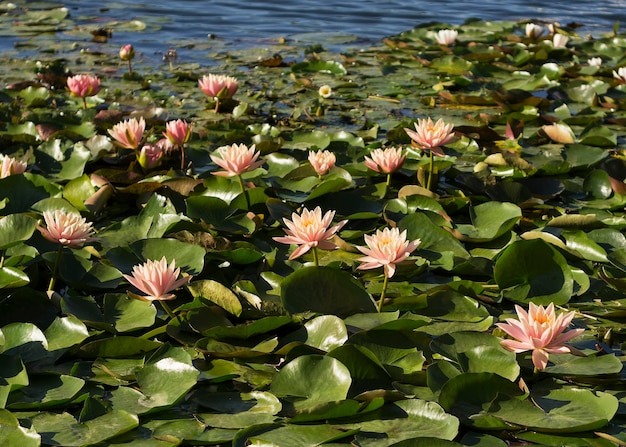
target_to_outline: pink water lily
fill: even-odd
[[[211,173],[214,175],[228,177],[238,176],[244,173],[255,169],[263,164],[264,160],[257,160],[260,155],[254,144],[249,147],[244,144],[233,144],[218,148],[215,153],[209,156],[213,162],[225,170]]]
[[[27,167],[27,163],[16,159],[7,155],[0,154],[0,178],[5,178],[9,176],[23,173]]]
[[[369,157],[365,155],[365,164],[369,169],[386,174],[394,172],[400,168],[404,162],[406,156],[401,148],[390,147],[383,149],[376,149],[369,154]]]
[[[435,36],[436,41],[441,45],[449,45],[453,44],[456,40],[458,35],[458,31],[449,29],[442,29],[437,32]]]
[[[299,215],[295,211],[292,215],[292,220],[285,218],[283,220],[288,229],[285,232],[287,236],[273,238],[275,241],[286,244],[294,244],[300,246],[290,255],[289,259],[291,260],[301,256],[313,248],[318,248],[328,250],[336,249],[336,245],[328,240],[338,232],[348,221],[344,220],[329,228],[330,225],[335,215],[335,211],[327,211],[323,217],[320,206],[311,211],[304,207]]]
[[[360,246],[355,247],[365,255],[357,260],[363,263],[357,268],[362,270],[383,267],[386,278],[391,278],[395,273],[396,265],[406,259],[413,251],[419,247],[421,240],[417,239],[409,242],[406,237],[407,230],[400,232],[398,228],[386,228],[382,230],[377,230],[374,235],[365,235],[364,239],[367,245],[366,247]]]
[[[67,85],[72,95],[78,97],[83,98],[96,95],[100,90],[100,80],[97,76],[93,76],[88,74],[80,74],[67,78]]]
[[[151,169],[159,165],[162,158],[165,152],[163,147],[157,143],[158,144],[147,144],[143,146],[138,155],[137,159],[142,168],[147,169]]]
[[[235,78],[230,76],[213,74],[209,74],[204,76],[198,80],[199,87],[203,93],[212,98],[217,98],[222,99],[231,98],[236,92],[238,88],[238,80]]]
[[[186,121],[181,119],[169,121],[166,124],[166,131],[162,134],[175,146],[181,147],[189,141],[191,135],[192,125]]]
[[[327,150],[322,150],[318,151],[309,151],[308,157],[308,161],[315,171],[320,177],[327,173],[334,167],[336,162],[336,158],[335,154]]]
[[[47,240],[72,248],[78,248],[86,243],[98,240],[92,236],[93,232],[92,224],[78,214],[61,210],[55,210],[53,211],[44,211],[43,215],[46,227],[36,227]]]
[[[120,147],[135,150],[139,147],[143,138],[143,134],[145,130],[145,121],[143,117],[139,117],[139,121],[135,118],[128,119],[113,126],[113,128],[108,130],[109,135],[115,139],[115,144]]]
[[[132,297],[145,301],[166,300],[170,300],[175,298],[175,294],[170,292],[185,284],[191,280],[191,276],[179,278],[180,272],[180,268],[176,268],[174,259],[169,266],[164,255],[160,261],[148,260],[142,264],[134,266],[130,275],[123,275],[128,282],[146,295],[144,296],[131,294]]]
[[[435,124],[429,116],[427,119],[418,119],[414,125],[415,130],[405,128],[404,130],[413,141],[416,146],[423,150],[429,150],[435,154],[441,156],[445,155],[441,147],[454,141],[457,137],[453,134],[453,124],[447,124],[440,118]]]
[[[570,324],[576,312],[562,313],[556,316],[553,303],[549,304],[547,308],[530,302],[528,313],[520,305],[514,305],[519,319],[507,318],[505,323],[497,323],[496,326],[516,340],[501,340],[502,346],[509,351],[517,353],[532,351],[532,360],[536,370],[543,370],[547,365],[550,353],[570,353],[574,349],[564,344],[582,333],[584,329],[565,330]]]

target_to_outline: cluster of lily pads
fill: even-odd
[[[0,438],[8,445],[41,446],[301,446],[330,445],[387,446],[626,445],[626,419],[622,346],[626,280],[626,197],[623,137],[626,128],[625,37],[616,29],[602,36],[582,36],[574,28],[513,22],[470,21],[459,27],[430,23],[381,41],[378,46],[335,54],[318,45],[304,48],[288,40],[261,48],[226,51],[197,45],[214,61],[211,68],[177,61],[159,72],[142,63],[141,50],[111,41],[103,52],[81,51],[68,41],[62,55],[43,53],[37,63],[10,58],[6,66],[22,68],[0,92],[2,164],[0,192]],[[86,90],[75,85],[77,75],[90,76]],[[440,130],[441,141],[423,136]]]

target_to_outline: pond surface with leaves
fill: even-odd
[[[31,57],[8,53],[1,69],[0,113],[2,154],[27,162],[26,172],[0,178],[0,436],[6,446],[279,446],[354,445],[369,447],[548,445],[587,446],[626,445],[626,420],[623,363],[626,275],[626,168],[623,144],[626,131],[626,77],[618,69],[625,64],[626,37],[617,31],[589,39],[566,27],[552,31],[569,39],[560,47],[546,28],[540,37],[527,37],[524,22],[468,22],[460,26],[426,24],[359,51],[330,52],[322,45],[301,47],[287,43],[229,52],[206,46],[212,69],[174,59],[157,71],[137,55],[131,76],[116,44],[102,42],[103,51],[92,51],[62,38],[45,50],[43,34],[67,25],[67,11],[52,9],[20,17],[32,32]],[[550,353],[546,368],[536,368],[529,350],[515,355],[501,345],[508,336],[495,324],[520,317],[514,309],[553,304],[558,314],[574,312],[571,327],[585,330],[568,344],[576,353]],[[134,150],[115,147],[108,131],[130,117],[145,119],[144,145],[157,143],[170,120],[183,119],[193,124],[181,171],[180,151],[171,151],[147,169]],[[317,207],[345,223],[332,239],[336,250],[313,249],[290,260],[294,247],[273,240],[285,235],[285,217]],[[168,302],[143,302],[126,279],[136,265],[164,258],[191,279]],[[421,244],[387,277],[382,268],[358,269],[365,239],[381,228],[397,228]],[[43,213],[56,210],[79,214],[93,224],[95,240],[73,248],[56,244],[42,236]],[[254,143],[264,164],[237,177],[214,176],[219,169],[211,157],[221,146]],[[427,117],[454,125],[455,138],[436,157],[414,145],[404,129]],[[199,89],[197,80],[210,73],[233,76],[240,82],[236,95],[217,104]],[[367,168],[364,157],[386,147],[398,147],[406,157],[400,169],[388,175]],[[84,101],[68,94],[67,77],[80,72],[100,77],[102,90]],[[321,176],[308,163],[309,150],[330,150],[337,164]],[[454,44],[439,45],[434,35],[444,27],[459,31]],[[18,26],[10,15],[2,15],[2,27]],[[90,29],[75,29],[80,39],[89,39]]]

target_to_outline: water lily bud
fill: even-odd
[[[135,51],[133,46],[130,44],[126,44],[120,48],[119,55],[119,56],[122,60],[127,61],[134,59],[135,55]]]

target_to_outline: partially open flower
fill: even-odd
[[[192,126],[184,120],[179,119],[177,120],[173,120],[166,123],[166,131],[162,134],[175,146],[181,147],[189,141],[191,134]]]
[[[134,266],[130,275],[123,275],[127,281],[146,295],[142,296],[131,293],[132,297],[145,301],[166,300],[174,299],[175,295],[171,292],[191,280],[191,276],[187,276],[179,279],[180,269],[175,267],[175,259],[168,265],[164,255],[160,261],[149,260],[142,264]]]
[[[549,304],[547,308],[530,302],[528,313],[521,306],[515,305],[518,320],[510,318],[506,319],[506,323],[496,323],[498,327],[516,340],[504,340],[500,342],[504,348],[515,353],[519,353],[531,350],[533,363],[537,370],[543,370],[547,365],[550,353],[569,353],[575,350],[563,344],[583,333],[585,329],[575,329],[565,332],[564,331],[570,324],[576,312],[562,313],[556,316],[553,303]]]
[[[456,140],[456,137],[453,131],[453,125],[444,123],[443,119],[440,119],[434,124],[430,117],[426,119],[418,119],[414,130],[406,128],[404,130],[413,141],[416,146],[423,150],[430,150],[435,154],[441,156],[445,155],[441,147]]]
[[[9,176],[23,173],[27,167],[27,163],[16,159],[7,155],[0,154],[0,179],[5,178]]]
[[[98,77],[86,74],[80,74],[67,78],[67,84],[72,96],[83,98],[96,95],[100,90],[100,81]]]
[[[365,164],[369,169],[386,174],[394,172],[400,168],[404,162],[406,156],[401,148],[390,147],[383,149],[376,149],[369,154],[370,156],[365,156]]]
[[[395,273],[396,265],[406,259],[421,243],[420,238],[409,242],[406,237],[407,231],[400,232],[398,228],[386,228],[382,230],[377,230],[374,235],[364,235],[364,239],[368,247],[359,246],[355,247],[365,255],[357,260],[363,263],[357,268],[362,270],[383,267],[386,278],[391,278]]]
[[[527,23],[525,26],[525,33],[528,38],[534,39],[538,39],[544,33],[544,29],[542,26],[532,23]]]
[[[46,228],[39,226],[37,228],[46,239],[52,242],[73,248],[78,248],[86,243],[98,240],[92,236],[93,231],[92,224],[87,222],[85,218],[76,213],[68,213],[62,210],[55,210],[53,211],[44,211],[43,216],[46,224]]]
[[[257,160],[261,153],[255,150],[255,145],[251,145],[249,148],[244,144],[232,144],[234,145],[223,146],[217,149],[215,155],[209,155],[213,162],[224,169],[224,171],[212,172],[213,175],[228,177],[237,176],[261,166],[265,162],[262,160]]]
[[[203,93],[212,98],[224,99],[233,97],[238,88],[238,82],[236,78],[230,76],[222,75],[210,74],[204,76],[200,79],[198,81],[199,86]]]
[[[315,171],[320,177],[327,173],[334,167],[336,162],[336,158],[335,154],[327,150],[323,150],[319,151],[309,151],[308,159],[311,165]]]
[[[143,117],[140,117],[140,119],[132,118],[116,124],[113,128],[108,130],[109,135],[115,139],[115,144],[120,147],[135,150],[139,147],[145,130],[145,121]]]
[[[458,35],[458,31],[449,29],[442,29],[437,32],[435,36],[436,41],[441,45],[449,45],[453,44],[456,40]]]
[[[621,83],[626,83],[626,67],[619,67],[618,69],[613,71],[613,77],[619,81]]]
[[[599,57],[592,57],[587,60],[588,65],[594,67],[601,67],[602,63],[602,59]]]
[[[565,48],[569,39],[569,37],[565,35],[559,33],[555,33],[553,37],[553,44],[554,48]]]
[[[322,217],[321,207],[317,206],[313,211],[303,208],[301,214],[293,213],[292,220],[287,219],[283,219],[285,224],[289,228],[285,231],[288,236],[282,237],[274,237],[273,239],[280,243],[300,245],[288,258],[291,260],[303,255],[312,248],[319,247],[320,249],[331,250],[337,246],[328,240],[340,230],[348,221],[344,220],[329,228],[336,211],[329,211]]]
[[[159,165],[162,157],[165,151],[163,147],[157,143],[158,144],[148,144],[144,145],[138,155],[137,159],[139,163],[143,168],[147,170],[152,169]]]

